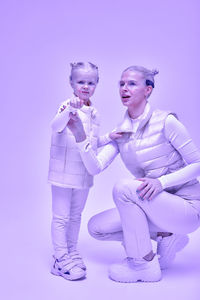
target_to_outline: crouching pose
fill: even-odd
[[[119,86],[120,95],[122,103],[127,109],[123,121],[112,134],[113,141],[103,147],[102,151],[97,155],[93,150],[90,142],[86,136],[81,121],[78,116],[74,116],[71,128],[76,140],[83,161],[89,173],[96,174],[105,169],[119,153],[125,165],[133,176],[128,179],[121,180],[114,186],[113,197],[116,208],[105,211],[92,217],[88,225],[90,234],[97,239],[106,240],[122,240],[127,258],[121,263],[111,265],[109,269],[109,277],[118,282],[157,281],[161,280],[161,270],[167,267],[174,259],[177,251],[181,250],[188,242],[187,234],[197,229],[200,224],[200,185],[196,178],[200,175],[200,152],[191,139],[184,125],[179,121],[174,113],[152,108],[148,101],[154,87],[154,77],[158,72],[149,70],[143,67],[133,66],[126,69],[122,74]],[[157,253],[153,253],[151,239],[152,237],[157,241]]]

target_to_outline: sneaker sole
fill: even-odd
[[[73,275],[71,274],[67,274],[53,268],[51,270],[51,274],[58,276],[60,276],[67,280],[73,281],[76,280],[81,279],[85,277],[86,277],[86,273],[85,272],[82,274]]]
[[[188,236],[182,236],[172,241],[169,247],[170,250],[167,253],[167,257],[159,258],[160,267],[161,269],[165,269],[169,267],[169,266],[175,258],[177,252],[181,251],[184,247],[188,244],[189,240]],[[175,247],[175,252],[174,250]]]
[[[162,277],[161,273],[157,274],[151,274],[151,278],[150,279],[148,275],[148,279],[146,276],[142,276],[144,277],[140,279],[125,279],[119,278],[116,276],[111,275],[113,274],[109,274],[109,278],[114,281],[122,283],[130,283],[143,282],[147,282],[151,283],[160,281]]]

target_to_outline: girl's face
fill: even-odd
[[[137,71],[127,71],[123,73],[119,84],[119,89],[122,102],[124,106],[131,107],[137,106],[143,103],[147,98],[147,97],[153,88],[150,86],[146,86],[142,73],[141,73]]]
[[[73,76],[71,81],[71,85],[74,91],[75,96],[76,96],[80,99],[82,99],[86,104],[89,99],[94,93],[95,89],[97,85],[97,73],[95,70],[89,69],[78,69],[73,72]]]

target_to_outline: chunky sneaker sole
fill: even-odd
[[[86,272],[82,269],[81,269],[82,271],[77,273],[77,271],[74,275],[73,273],[69,271],[65,272],[65,273],[61,270],[56,269],[52,266],[51,270],[51,274],[58,276],[62,276],[64,279],[73,281],[74,280],[82,279],[82,278],[86,277]]]
[[[53,258],[53,262],[51,268],[51,272],[53,275],[60,276],[68,280],[76,280],[84,278],[86,275],[86,271],[81,268],[78,266],[77,266],[76,262],[72,261],[72,260],[68,255],[64,255],[61,259],[62,260],[59,260],[54,257]]]
[[[172,235],[167,237],[161,238],[163,237],[158,237],[157,242],[158,240],[157,253],[160,256],[159,261],[161,269],[165,269],[168,268],[175,258],[177,252],[181,251],[187,244],[189,240],[188,236],[187,235],[173,234]]]
[[[124,263],[111,265],[108,272],[109,276],[109,278],[115,281],[125,283],[132,283],[140,281],[145,282],[156,282],[161,280],[161,272],[157,256],[155,255],[152,261],[146,261],[143,259],[137,260],[128,258],[123,262]]]

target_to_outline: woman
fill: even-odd
[[[69,125],[76,139],[84,163],[89,172],[94,175],[106,168],[119,153],[126,166],[134,176],[129,179],[122,180],[115,185],[113,191],[113,198],[117,208],[100,213],[89,221],[89,232],[96,238],[106,240],[123,240],[127,258],[120,264],[112,265],[109,269],[109,275],[111,279],[121,282],[156,281],[161,279],[161,269],[166,267],[174,259],[176,252],[182,249],[188,242],[187,234],[197,229],[200,224],[200,185],[196,178],[200,173],[200,152],[194,144],[183,124],[179,122],[175,114],[168,111],[163,111],[156,109],[152,109],[147,100],[151,94],[154,87],[154,77],[158,72],[149,70],[143,67],[133,66],[126,69],[122,74],[120,82],[120,94],[123,105],[127,107],[124,119],[113,133],[114,140],[104,147],[100,153],[96,155],[85,135],[81,122],[77,116],[73,116]],[[157,254],[153,253],[151,241],[151,237],[158,241]]]

